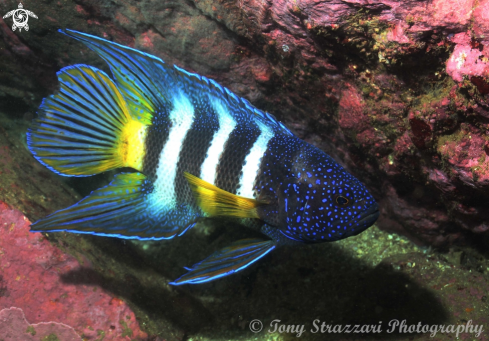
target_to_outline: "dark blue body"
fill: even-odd
[[[258,176],[256,187],[259,200],[267,200],[271,202],[270,206],[261,208],[260,217],[270,225],[279,228],[282,234],[294,240],[309,243],[333,241],[355,235],[363,231],[374,223],[378,216],[378,206],[375,200],[362,183],[321,150],[294,136],[283,134],[279,134],[270,141],[267,151],[262,160],[260,169],[262,173]]]

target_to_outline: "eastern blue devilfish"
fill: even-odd
[[[378,205],[363,184],[322,151],[298,138],[272,116],[255,108],[248,102],[212,80],[166,64],[157,57],[86,34],[66,29],[61,32],[80,41],[101,56],[109,65],[114,78],[91,66],[77,65],[66,67],[58,72],[60,88],[56,93],[44,99],[28,134],[28,145],[35,158],[56,173],[66,176],[87,176],[123,167],[131,167],[135,172],[118,174],[108,186],[97,190],[76,204],[32,224],[31,231],[55,232],[61,231],[146,240],[168,239],[181,235],[201,220],[229,218],[264,233],[264,238],[239,240],[196,264],[171,284],[199,283],[209,281],[241,270],[281,245],[334,241],[358,234],[373,224],[378,216]]]

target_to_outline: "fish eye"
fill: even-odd
[[[341,207],[344,207],[348,205],[350,201],[349,200],[349,199],[344,196],[340,195],[337,195],[334,200],[337,205]]]

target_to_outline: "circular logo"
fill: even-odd
[[[18,9],[10,11],[3,16],[4,20],[6,18],[12,17],[13,21],[12,31],[16,31],[17,27],[18,28],[20,32],[23,28],[26,31],[30,30],[29,29],[28,22],[28,18],[29,16],[37,19],[38,17],[32,12],[28,10],[23,9],[23,4],[19,2]]]
[[[263,325],[261,321],[257,319],[253,319],[249,324],[249,326],[250,330],[254,333],[257,333],[261,331],[263,329]]]
[[[13,19],[14,23],[17,27],[24,27],[28,20],[28,16],[26,11],[22,9],[16,9],[13,15]]]

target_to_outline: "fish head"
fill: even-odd
[[[379,215],[378,205],[373,197],[364,185],[340,166],[336,164],[325,169],[317,167],[304,168],[294,176],[286,179],[281,185],[277,193],[278,203],[278,214],[279,228],[284,235],[292,239],[308,243],[313,243],[339,240],[358,234],[374,224]]]

